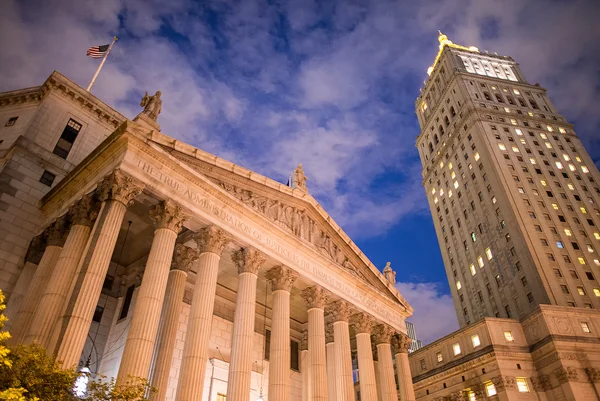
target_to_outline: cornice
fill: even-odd
[[[18,90],[0,93],[0,107],[10,106],[17,105],[21,105],[29,103],[33,103],[41,101],[45,95],[43,86],[37,86],[39,87],[34,87]]]

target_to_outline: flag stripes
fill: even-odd
[[[93,46],[91,47],[87,50],[86,55],[91,57],[94,58],[102,58],[106,52],[109,48],[110,45],[106,44],[108,45],[97,46]]]

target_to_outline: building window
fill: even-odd
[[[586,295],[585,291],[583,287],[578,286],[577,289],[578,294],[583,296]]]
[[[221,393],[217,393],[216,400],[217,401],[225,401],[227,400],[227,396],[225,394]]]
[[[15,125],[16,122],[18,118],[18,116],[14,117],[10,117],[5,124],[5,127],[9,127]]]
[[[529,390],[526,379],[524,378],[516,378],[517,387],[519,392],[529,392]]]
[[[473,277],[476,273],[476,269],[473,263],[472,265],[471,263],[470,267],[470,271]]]
[[[533,293],[528,293],[527,296],[529,303],[533,303],[534,302],[534,298],[532,294]]]
[[[135,287],[133,284],[132,286],[128,287],[123,303],[121,311],[119,316],[119,320],[124,318],[127,317],[128,313],[131,303]]]
[[[504,331],[504,336],[506,341],[511,342],[515,341],[511,331]]]
[[[593,290],[594,294],[596,297],[600,297],[600,289],[598,288],[594,288]]]
[[[426,366],[425,359],[421,359],[420,362],[421,371],[422,370],[426,370]]]
[[[457,343],[456,342],[453,346],[453,351],[455,356],[461,354],[461,348],[459,344]]]
[[[565,285],[560,285],[561,290],[564,294],[568,294],[570,293],[567,286]]]
[[[443,361],[443,356],[441,352],[437,352],[436,354],[436,358],[438,363],[442,363]]]
[[[484,262],[482,256],[478,256],[477,261],[480,268],[483,268],[484,266]]]
[[[457,291],[458,289],[459,291],[462,287],[461,283],[459,282],[461,281],[457,281],[456,284]]]
[[[42,175],[39,181],[43,184],[48,186],[52,186],[53,183],[55,178],[56,178],[56,175],[46,170],[45,170]]]
[[[78,123],[74,120],[70,119],[63,131],[53,151],[53,153],[64,159],[66,159],[82,127],[82,125]]]
[[[490,248],[486,248],[485,252],[486,254],[487,259],[490,260],[494,257],[493,256],[492,252]]]
[[[591,333],[591,330],[587,322],[580,322],[581,327],[584,333]]]
[[[487,396],[490,397],[496,395],[497,393],[496,389],[494,384],[490,381],[490,382],[485,383],[485,387]]]
[[[104,308],[100,306],[96,306],[92,321],[95,322],[100,323],[104,310]]]
[[[476,334],[471,336],[472,343],[474,348],[475,348],[482,344],[481,343],[478,335]]]

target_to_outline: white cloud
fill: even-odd
[[[415,329],[417,333],[417,337],[425,344],[435,341],[459,328],[457,319],[451,296],[443,292],[441,284],[435,283],[397,283],[396,287],[414,309],[414,315],[407,319],[415,325]]]

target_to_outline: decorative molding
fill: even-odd
[[[199,258],[199,254],[198,250],[195,250],[180,243],[175,246],[171,267],[171,270],[180,270],[186,273],[189,273],[191,267],[194,262]]]
[[[560,367],[555,369],[553,372],[559,382],[559,383],[563,384],[569,382],[578,382],[578,373],[576,368],[568,366],[569,367],[564,367]]]
[[[375,343],[376,345],[383,344],[391,344],[391,340],[393,336],[396,332],[393,328],[385,324],[381,324],[376,327],[374,331]]]
[[[326,344],[335,342],[334,341],[334,332],[333,325],[331,324],[325,324],[325,342]]]
[[[213,225],[210,225],[199,230],[193,237],[199,249],[200,253],[211,252],[220,256],[226,247],[233,239],[223,230]]]
[[[343,321],[348,322],[350,317],[350,315],[353,309],[347,301],[341,300],[337,300],[326,307],[327,311],[332,317],[333,322]]]
[[[391,337],[391,344],[397,353],[407,353],[413,340],[409,336],[403,333],[397,333]]]
[[[317,285],[303,289],[302,294],[301,294],[307,305],[307,309],[311,309],[315,308],[324,309],[325,306],[329,298],[329,294],[327,290]]]
[[[183,222],[189,217],[184,214],[182,207],[174,201],[167,199],[168,200],[161,201],[156,205],[150,208],[149,215],[154,224],[157,229],[163,228],[179,233],[183,225]]]
[[[144,189],[144,185],[130,176],[124,173],[118,168],[104,178],[98,185],[99,198],[101,201],[112,200],[120,202],[127,206],[128,206],[132,203],[134,198],[138,196]]]
[[[537,377],[531,377],[531,380],[534,391],[539,392],[543,392],[547,391],[551,389],[550,379],[549,376],[544,374]]]
[[[75,202],[68,212],[72,225],[80,225],[90,227],[92,227],[100,208],[100,202],[91,194],[86,194],[79,200]]]
[[[351,325],[354,327],[356,334],[360,334],[364,333],[371,334],[373,327],[375,324],[375,320],[369,315],[360,312],[351,316],[350,321]]]
[[[299,276],[297,272],[285,266],[278,266],[271,269],[266,272],[265,276],[267,280],[271,281],[272,289],[273,291],[284,290],[290,292],[293,285],[296,280]]]
[[[588,368],[584,368],[590,382],[595,383],[600,382],[600,369],[596,368]]]
[[[267,259],[267,256],[253,247],[249,247],[245,248],[242,248],[237,251],[233,252],[231,257],[233,262],[237,265],[238,274],[247,273],[251,273],[257,275],[259,270]]]
[[[60,217],[45,230],[45,234],[47,238],[47,246],[54,246],[63,247],[69,232],[67,217],[68,216],[64,215]]]
[[[43,255],[46,245],[46,241],[47,239],[44,231],[43,233],[34,237],[30,242],[29,247],[25,256],[25,262],[29,262],[38,265]]]
[[[213,177],[207,177],[212,181],[241,202],[276,222],[281,227],[291,232],[296,236],[306,241],[314,246],[324,255],[328,257],[346,270],[346,271],[370,285],[374,286],[378,283],[373,279],[370,279],[363,271],[352,264],[346,255],[344,255],[340,248],[334,241],[319,225],[308,213],[306,208],[299,208],[294,206],[290,206],[279,200],[271,199],[235,185],[230,184]]]

